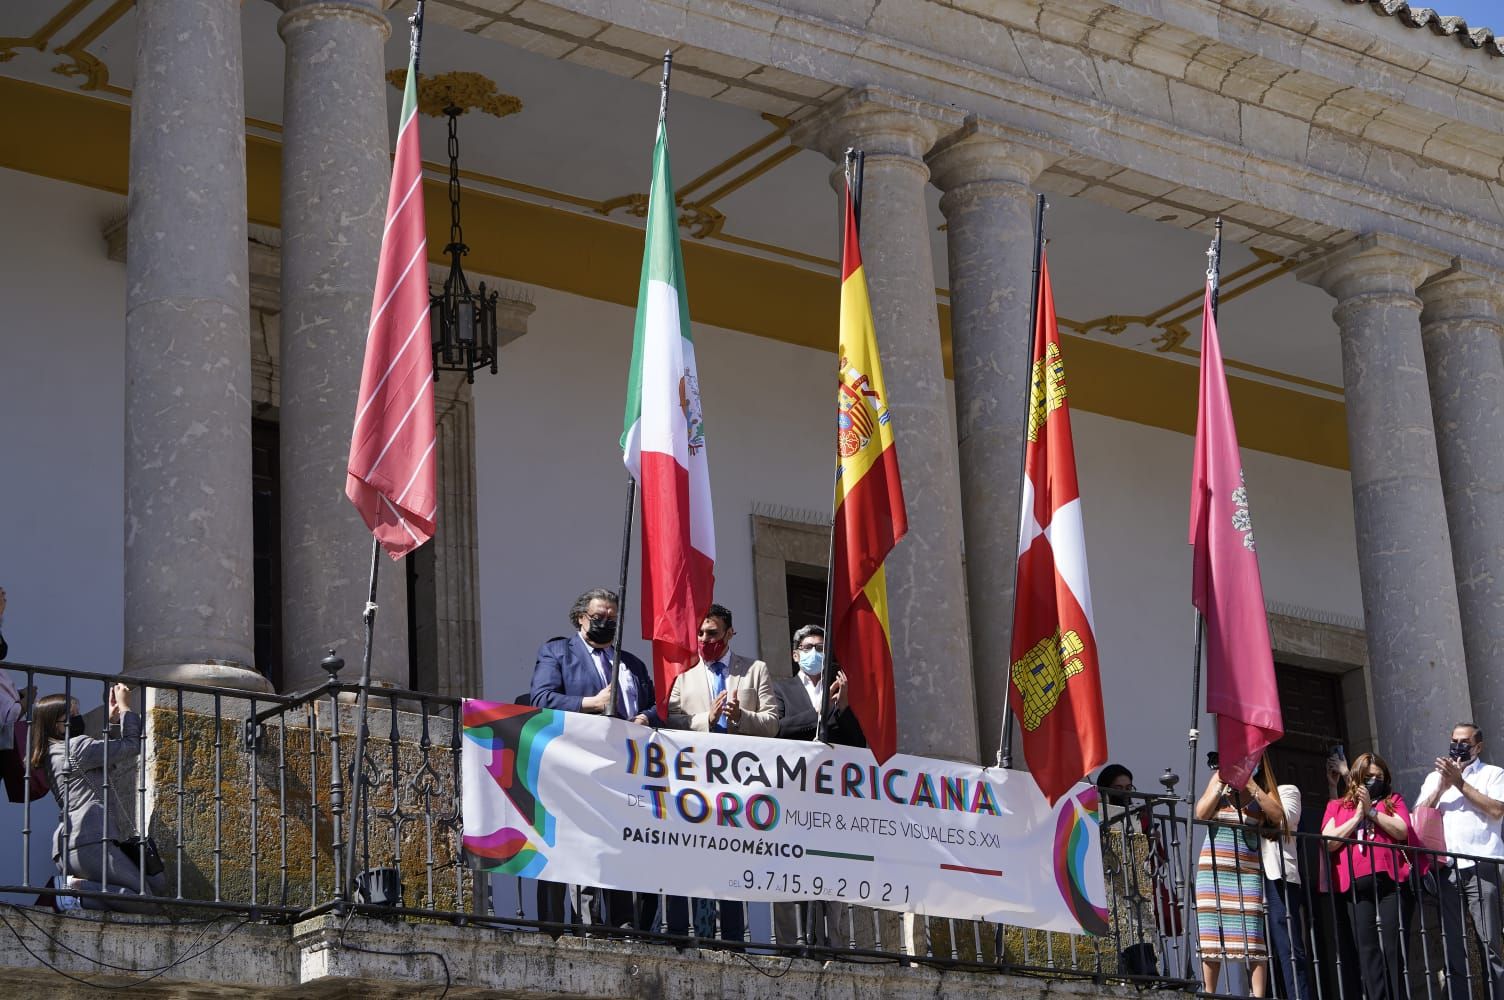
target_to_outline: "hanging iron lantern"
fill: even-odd
[[[456,122],[464,110],[451,105],[443,111],[448,118],[449,190],[451,213],[450,240],[444,251],[450,258],[449,270],[441,292],[430,296],[434,377],[437,382],[440,371],[462,372],[473,385],[475,372],[488,367],[494,375],[497,371],[497,313],[498,291],[488,291],[484,281],[473,291],[462,268],[461,259],[469,250],[463,239],[460,210],[459,147]]]

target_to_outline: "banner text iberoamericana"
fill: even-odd
[[[853,762],[821,761],[811,769],[809,758],[776,755],[770,765],[759,754],[746,750],[728,752],[716,747],[683,746],[670,753],[660,742],[631,738],[625,740],[625,772],[648,779],[642,785],[643,797],[628,804],[644,803],[659,822],[673,817],[690,824],[768,832],[781,825],[807,829],[829,828],[883,836],[899,836],[971,846],[1000,847],[1000,837],[982,830],[805,808],[784,810],[775,791],[789,790],[837,798],[845,804],[865,801],[997,817],[1003,815],[991,784],[981,779]],[[663,838],[627,828],[623,838],[662,844]],[[782,856],[803,856],[797,845],[781,845],[799,852]],[[664,780],[673,779],[676,791]]]

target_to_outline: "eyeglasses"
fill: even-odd
[[[799,651],[824,651],[825,647],[823,643],[813,644],[804,643],[797,647]]]

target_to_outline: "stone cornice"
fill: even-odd
[[[1467,162],[1429,164],[1414,153],[1354,130],[1356,122],[1392,126],[1393,142],[1408,146],[1413,135],[1400,123],[1380,120],[1383,108],[1347,107],[1324,117],[1321,110],[1343,86],[1306,69],[1297,75],[1304,103],[1282,110],[1215,90],[1170,76],[1177,66],[1154,65],[1150,54],[1120,45],[1121,60],[1109,54],[1134,25],[1152,29],[1157,22],[1094,0],[1050,0],[1051,18],[1098,9],[1123,15],[1110,25],[1083,26],[1076,46],[1040,35],[1036,27],[1004,28],[1040,8],[1025,0],[988,2],[993,18],[922,0],[885,0],[869,26],[843,23],[849,7],[820,0],[732,0],[712,6],[686,5],[675,0],[555,0],[555,5],[790,71],[819,67],[834,85],[872,85],[910,94],[937,105],[953,105],[1006,125],[1050,135],[1080,153],[1192,188],[1246,201],[1257,190],[1259,206],[1355,232],[1386,229],[1456,254],[1504,265],[1504,210],[1497,200],[1501,160],[1437,141],[1434,152]],[[1224,64],[1222,89],[1234,93],[1249,82],[1237,76],[1236,51],[1220,43],[1220,5],[1209,0],[1164,0],[1171,12],[1198,13],[1200,26]],[[1312,47],[1361,69],[1362,54],[1324,42]],[[1394,75],[1393,106],[1415,74]],[[1294,15],[1293,0],[1262,0],[1264,6]],[[1291,48],[1305,37],[1276,23]],[[1136,102],[1125,90],[1141,86],[1149,98]],[[1103,83],[1108,70],[1128,74]],[[1370,81],[1383,80],[1383,69],[1369,72]],[[1479,134],[1504,143],[1497,130]],[[1245,63],[1262,58],[1244,51]],[[1243,8],[1255,0],[1233,0]]]

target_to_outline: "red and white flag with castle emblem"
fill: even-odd
[[[1090,594],[1081,500],[1077,481],[1063,358],[1047,262],[1041,252],[1030,400],[1026,431],[1026,461],[1020,496],[1020,533],[1009,696],[1021,729],[1025,760],[1039,788],[1052,805],[1089,771],[1107,761],[1107,742]]]

